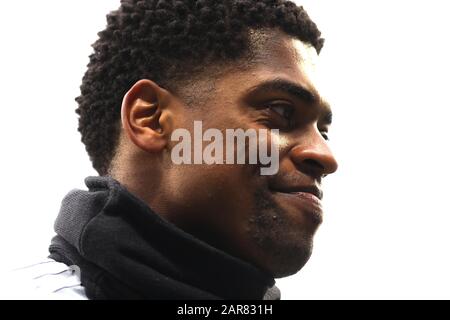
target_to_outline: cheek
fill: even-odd
[[[246,194],[246,190],[249,190],[249,181],[245,172],[243,166],[231,165],[189,165],[179,169],[176,180],[178,180],[186,202],[195,203],[199,207],[210,206],[210,209],[220,210],[219,203],[226,207],[233,206],[237,201],[242,200]]]
[[[191,224],[195,224],[202,225],[220,233],[231,233],[240,229],[250,215],[254,205],[253,200],[253,195],[255,188],[255,181],[249,178],[244,166],[226,165],[215,165],[211,166],[201,165],[190,165],[179,169],[176,175],[177,186],[173,195],[172,200],[177,208],[177,212],[182,212],[184,219],[189,219]]]

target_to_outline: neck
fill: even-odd
[[[127,297],[135,298],[184,299],[190,298],[205,299],[223,298],[228,299],[261,299],[268,288],[274,284],[273,278],[250,265],[210,246],[161,219],[154,212],[117,182],[108,177],[92,177],[85,180],[90,191],[74,190],[64,199],[60,213],[55,225],[56,236],[50,249],[53,259],[69,264],[80,265],[82,280],[89,298],[116,299]]]

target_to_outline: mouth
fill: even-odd
[[[323,193],[315,184],[310,186],[305,186],[291,187],[276,189],[271,190],[273,193],[279,196],[280,200],[283,204],[293,208],[296,212],[299,211],[303,213],[312,218],[313,221],[318,224],[322,223],[323,215],[322,205],[321,200],[323,197]]]
[[[314,185],[309,185],[311,186],[295,186],[291,187],[279,188],[273,191],[280,193],[310,197],[316,201],[321,202],[321,201],[323,197],[323,193],[321,189]]]

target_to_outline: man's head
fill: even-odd
[[[337,165],[327,145],[326,138],[331,119],[331,112],[314,81],[315,60],[323,44],[319,31],[303,9],[290,2],[278,0],[248,1],[158,1],[154,0],[140,1],[124,0],[119,10],[108,15],[108,27],[101,32],[81,87],[82,95],[78,97],[80,121],[79,129],[94,166],[101,175],[110,174],[149,204],[152,209],[184,230],[213,245],[249,262],[277,277],[287,276],[301,269],[311,254],[313,236],[321,222],[320,187],[322,177],[336,171]],[[228,129],[278,129],[279,172],[272,176],[261,176],[258,165],[243,164],[229,165],[213,164],[179,165],[172,162],[171,153],[176,143],[170,140],[175,129],[183,128],[193,132],[194,121],[202,121],[204,129],[215,128],[224,133]]]

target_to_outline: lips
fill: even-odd
[[[297,186],[283,187],[275,189],[273,190],[277,192],[290,194],[295,195],[302,195],[311,197],[312,196],[317,199],[313,199],[320,201],[323,197],[323,193],[321,189],[314,185],[309,185],[311,186]]]
[[[302,212],[311,218],[315,225],[322,224],[322,207],[321,200],[323,196],[322,191],[318,187],[314,185],[309,186],[294,186],[276,189],[277,190],[272,190],[277,196],[284,205],[288,207],[292,208],[297,212]]]

